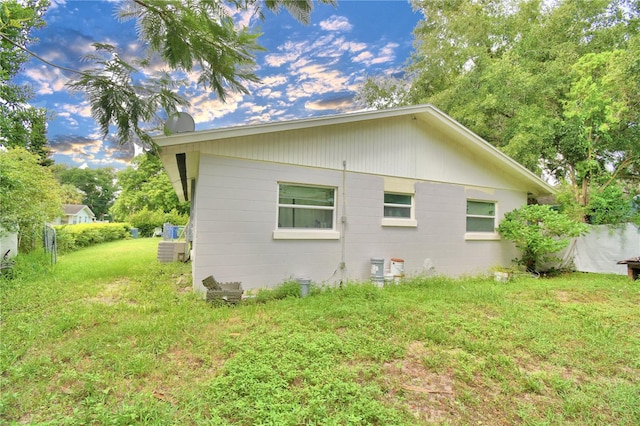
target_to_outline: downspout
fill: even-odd
[[[188,239],[187,243],[189,252],[189,258],[191,261],[194,244],[195,230],[197,221],[196,212],[196,180],[194,177],[191,181],[190,213]]]
[[[340,264],[341,278],[340,285],[343,281],[346,268],[346,256],[345,252],[346,242],[346,225],[347,221],[346,198],[346,160],[343,160],[342,187],[342,204],[341,227],[341,259]]]

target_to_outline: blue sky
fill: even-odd
[[[414,12],[407,0],[339,0],[336,7],[316,3],[309,25],[300,24],[283,11],[276,15],[267,11],[265,21],[250,19],[249,13],[234,16],[237,23],[260,28],[260,43],[267,50],[257,54],[257,74],[263,81],[246,85],[251,94],[230,93],[225,103],[220,102],[210,91],[196,85],[197,75],[186,75],[187,87],[182,89],[192,104],[183,110],[193,116],[198,130],[350,112],[360,109],[352,100],[355,92],[367,76],[379,76],[400,73],[411,53],[414,29],[421,16],[419,12]],[[134,153],[133,147],[119,147],[112,136],[102,138],[85,99],[80,95],[69,94],[65,88],[69,74],[31,59],[16,80],[31,86],[35,94],[32,104],[52,110],[54,117],[48,126],[48,136],[56,163],[64,163],[77,167],[84,166],[125,168]],[[82,69],[81,57],[92,51],[91,43],[106,42],[117,45],[125,57],[135,57],[141,50],[133,21],[121,22],[116,18],[117,1],[90,1],[52,0],[52,5],[45,16],[46,27],[33,33],[40,41],[29,48],[51,62],[75,69]]]

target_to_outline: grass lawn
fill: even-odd
[[[548,279],[521,278],[505,284],[482,278],[455,280],[440,278],[421,279],[381,289],[365,284],[314,292],[308,297],[245,303],[235,307],[209,305],[191,292],[189,265],[156,263],[157,239],[138,239],[105,244],[61,256],[54,268],[41,267],[33,258],[21,262],[17,279],[1,281],[0,424],[145,424],[330,425],[510,424],[640,425],[640,282],[630,282],[627,277],[576,273]]]

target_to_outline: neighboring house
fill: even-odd
[[[154,138],[160,147],[163,164],[180,199],[190,201],[193,238],[191,255],[194,289],[204,291],[201,281],[211,274],[219,281],[241,281],[244,289],[270,287],[292,278],[305,278],[317,283],[334,283],[344,280],[368,280],[371,274],[372,258],[384,258],[388,268],[390,258],[402,258],[406,275],[433,273],[455,276],[488,272],[493,265],[508,265],[517,254],[512,243],[502,240],[494,230],[504,213],[526,204],[529,197],[553,194],[553,188],[516,162],[433,106],[423,105],[393,109],[175,134]]]
[[[85,205],[71,204],[63,204],[63,209],[64,215],[56,219],[52,224],[57,225],[63,225],[68,224],[70,225],[84,223],[90,223],[95,222],[95,215],[89,207]]]

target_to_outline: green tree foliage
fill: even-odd
[[[528,205],[507,213],[501,221],[497,229],[498,233],[508,240],[513,241],[523,256],[517,262],[527,267],[527,271],[536,271],[541,262],[553,259],[551,255],[568,246],[570,237],[576,237],[587,232],[587,224],[576,222],[565,215],[552,210],[550,206],[544,205]]]
[[[597,185],[596,192],[602,192],[619,175],[626,178],[635,175],[640,176],[634,169],[640,172],[640,145],[637,118],[639,106],[636,98],[631,102],[624,89],[625,81],[632,76],[625,70],[626,56],[630,53],[624,49],[598,53],[592,53],[582,56],[572,68],[574,78],[566,95],[564,106],[565,129],[569,130],[572,137],[560,139],[559,148],[563,154],[565,174],[573,185],[576,198],[583,207],[589,204],[589,187]]]
[[[189,102],[175,93],[176,80],[164,72],[144,81],[136,80],[142,70],[150,71],[151,58],[157,57],[173,71],[199,73],[198,83],[211,90],[224,100],[229,90],[247,92],[245,83],[259,80],[254,72],[256,52],[263,50],[257,41],[259,34],[244,27],[240,28],[235,26],[229,10],[251,11],[263,17],[263,7],[276,12],[283,8],[301,22],[307,22],[313,6],[313,0],[290,1],[286,0],[127,0],[118,4],[118,14],[122,20],[136,20],[140,42],[146,49],[143,56],[127,63],[113,44],[95,43],[96,53],[85,58],[94,65],[83,71],[65,69],[77,76],[69,87],[86,95],[91,106],[92,113],[105,136],[114,125],[121,143],[135,141],[151,147],[152,141],[148,133],[149,125],[159,122],[157,114],[162,111],[170,115]],[[0,32],[3,41],[28,52],[21,39],[15,37],[13,33],[3,28]],[[29,51],[33,56],[50,65],[55,65]],[[318,0],[323,3],[333,4],[335,0]]]
[[[186,225],[189,219],[188,215],[180,213],[174,209],[168,212],[164,212],[160,210],[150,210],[145,207],[143,209],[130,214],[127,218],[126,222],[130,224],[134,228],[138,228],[140,236],[149,237],[153,236],[155,228],[159,228],[162,229],[165,223],[169,223],[173,225]]]
[[[591,191],[590,198],[585,210],[588,218],[588,222],[595,225],[602,224],[617,224],[626,222],[633,219],[634,213],[632,206],[632,197],[628,196],[620,185],[616,184],[612,184],[602,189],[598,189]]]
[[[640,179],[638,120],[640,107],[640,40],[638,33],[640,18],[640,3],[632,0],[594,0],[586,2],[563,0],[552,2],[537,0],[490,0],[479,2],[460,0],[425,1],[415,0],[413,5],[426,15],[415,30],[416,47],[412,62],[405,71],[409,88],[396,80],[382,84],[371,78],[360,91],[360,99],[369,106],[432,103],[536,173],[545,172],[569,183],[576,201],[584,208],[588,203],[588,192],[592,186],[601,190],[617,179]]]
[[[19,232],[20,248],[28,250],[33,248],[45,222],[51,221],[62,214],[60,190],[60,186],[49,168],[43,167],[39,164],[39,157],[27,151],[23,148],[17,147],[0,152],[0,229],[11,232]]]
[[[49,157],[50,151],[46,137],[46,125],[47,115],[46,110],[28,105],[33,94],[28,87],[16,85],[10,81],[19,71],[28,58],[27,54],[15,44],[23,46],[35,41],[30,35],[31,30],[45,25],[41,18],[49,2],[45,0],[31,0],[19,3],[15,0],[11,0],[0,4],[0,32],[3,36],[0,40],[0,143],[7,147],[22,147],[39,156],[39,164],[48,165],[53,164]]]
[[[61,196],[62,200],[61,200],[63,204],[83,204],[83,192],[76,187],[72,184],[61,184]]]
[[[367,78],[356,94],[355,101],[359,104],[363,104],[371,108],[380,109],[384,109],[408,105],[413,102],[410,91],[411,87],[411,81],[407,78],[372,76]]]
[[[109,167],[108,168],[90,169],[71,168],[65,165],[58,165],[54,166],[56,176],[62,185],[71,185],[78,189],[82,194],[81,203],[87,205],[94,213],[99,220],[108,212],[114,201],[117,188],[116,183],[116,173],[114,169]]]
[[[117,173],[117,178],[121,191],[118,197],[110,211],[115,221],[131,221],[130,216],[144,210],[151,212],[168,213],[174,210],[181,214],[187,215],[189,211],[189,203],[180,203],[167,175],[164,171],[160,160],[156,155],[144,154],[133,158],[131,166]]]

